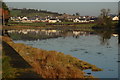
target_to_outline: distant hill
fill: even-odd
[[[27,17],[40,16],[44,17],[47,16],[58,16],[63,15],[56,12],[53,12],[45,10],[40,10],[34,9],[30,9],[22,8],[24,9],[19,9],[13,8],[15,9],[11,9],[10,12],[11,16],[17,17],[18,16],[27,16]]]

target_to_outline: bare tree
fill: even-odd
[[[110,12],[110,9],[101,9],[101,17],[103,18],[107,18]]]
[[[97,21],[97,26],[104,28],[111,28],[112,26],[112,19],[109,15],[110,11],[110,9],[101,9],[101,13]]]

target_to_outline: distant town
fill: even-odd
[[[40,9],[42,5],[38,5],[38,9],[23,8],[10,8],[10,6],[7,6],[6,3],[0,1],[2,7],[0,7],[0,12],[2,12],[0,15],[1,26],[0,28],[1,36],[0,34],[1,40],[0,48],[2,51],[2,57],[0,56],[1,61],[2,65],[2,69],[0,71],[0,78],[7,80],[8,79],[14,79],[34,78],[40,80],[42,79],[49,80],[50,78],[55,80],[63,78],[67,80],[72,79],[79,79],[90,80],[106,78],[110,79],[115,78],[117,79],[118,75],[118,63],[120,62],[118,59],[117,50],[120,43],[120,25],[119,27],[120,11],[117,15],[113,9],[108,6],[110,9],[103,6],[99,10],[95,10],[92,8],[88,8],[85,6],[79,8],[78,12],[71,10],[72,14],[65,13],[51,12],[55,10],[48,11]],[[85,15],[84,11],[79,12],[85,7],[88,15]],[[96,11],[98,16],[95,16],[94,11]],[[57,4],[52,6],[58,8]],[[25,7],[23,5],[19,3],[21,7]],[[32,8],[34,3],[31,3]],[[96,9],[96,4],[94,5]],[[82,12],[84,13],[82,16]],[[62,9],[64,8],[59,7]]]
[[[82,16],[78,13],[72,15],[64,13],[65,14],[53,13],[55,12],[41,11],[33,9],[11,9],[11,13],[16,12],[17,14],[20,10],[22,14],[23,13],[23,15],[21,14],[19,15],[13,15],[12,13],[12,16],[10,18],[11,21],[18,22],[28,23],[37,22],[46,22],[50,23],[63,22],[71,22],[86,23],[95,22],[98,18],[99,17],[91,16]],[[118,21],[119,20],[118,15],[112,15],[112,14],[107,17],[111,17],[113,21]],[[29,15],[26,14],[27,12],[28,14]],[[34,12],[34,16],[33,14]],[[42,12],[42,16],[41,14]]]

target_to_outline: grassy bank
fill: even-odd
[[[10,21],[8,24],[10,26],[6,26],[2,28],[5,29],[54,29],[58,30],[56,29],[63,30],[87,30],[92,31],[93,26],[94,27],[101,26],[96,24],[98,23],[83,23],[69,22],[60,22],[54,23],[40,22],[27,23],[17,22]],[[112,21],[113,26],[112,24],[113,28],[115,28],[116,24],[117,26],[118,21]],[[103,27],[106,28],[110,26],[108,26]]]
[[[41,26],[41,27],[46,25],[48,23],[44,22],[35,22],[31,23],[27,22],[29,23],[25,22],[26,23],[21,22],[17,22],[9,21],[8,25],[13,26],[32,26],[37,27]]]
[[[31,65],[28,64],[15,50],[8,44],[3,40],[2,45],[3,49],[2,47],[2,78],[5,80],[17,78],[40,78],[40,75],[37,74],[31,66]]]
[[[12,67],[10,63],[11,59],[11,58],[5,55],[5,51],[1,52],[3,53],[2,56],[2,64],[3,62],[2,66],[3,66],[2,70],[3,74],[2,72],[2,78],[15,78],[16,76],[16,69]]]
[[[3,40],[9,44],[12,48],[14,48],[16,52],[20,55],[34,68],[36,72],[44,78],[93,78],[93,76],[85,76],[85,72],[82,71],[86,69],[91,69],[93,71],[100,71],[103,70],[99,68],[94,65],[88,63],[84,61],[83,61],[71,56],[72,55],[65,55],[64,53],[53,51],[48,51],[36,48],[19,43],[15,43],[10,40],[11,39],[7,37],[3,37]]]
[[[21,22],[17,22],[9,21],[8,25],[11,26],[25,26],[31,28],[29,27],[39,28],[43,28],[41,27],[48,28],[53,28],[66,27],[77,27],[80,28],[80,27],[84,28],[82,27],[86,28],[90,28],[96,24],[94,23],[84,23],[70,22],[59,22],[55,23],[41,22],[33,22],[31,23],[27,22],[29,23],[25,22],[26,23]]]

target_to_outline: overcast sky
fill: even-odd
[[[4,0],[2,1],[9,2],[119,2],[120,0]]]
[[[89,15],[92,16],[98,16],[100,14],[100,10],[104,8],[107,9],[109,8],[110,9],[112,14],[117,14],[118,12],[118,1],[120,0],[4,0],[7,4],[9,7],[16,8],[25,8],[40,9],[49,11],[61,13],[76,14],[74,13],[79,12],[81,16]]]

